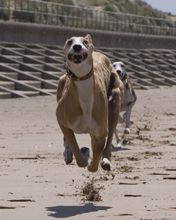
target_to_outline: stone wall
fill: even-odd
[[[92,35],[95,47],[104,47],[127,48],[141,48],[139,49],[145,48],[176,49],[176,37],[159,36],[130,34],[131,33],[121,33],[101,31],[90,30],[84,29],[80,29],[64,27],[51,26],[47,25],[32,24],[11,22],[0,22],[0,41],[11,42],[35,43],[45,44],[58,45],[63,46],[65,40],[72,36],[76,36],[83,35],[83,36],[88,33]]]

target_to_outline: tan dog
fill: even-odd
[[[101,165],[103,169],[110,170],[111,145],[113,134],[117,124],[121,101],[121,91],[120,89],[123,85],[118,76],[109,59],[104,55],[98,52],[94,52],[94,45],[93,47],[91,36],[89,35],[83,37],[73,37],[66,41],[64,48],[67,69],[67,73],[63,76],[60,79],[57,91],[57,100],[58,104],[56,112],[58,122],[64,136],[65,153],[64,151],[65,160],[68,165],[72,160],[72,152],[75,157],[77,163],[79,167],[85,167],[88,165],[88,170],[92,172],[97,171],[100,160],[102,156]],[[92,151],[92,161],[88,164],[88,158],[89,154],[87,149],[83,148],[80,150],[77,142],[74,133],[90,134]]]

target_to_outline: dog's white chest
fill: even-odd
[[[92,115],[92,111],[94,98],[93,93],[93,80],[91,77],[90,79],[82,81],[79,81],[75,84],[77,84],[78,93],[80,105],[83,112],[84,117],[87,118],[91,117]]]
[[[93,106],[94,100],[94,88],[93,79],[91,78],[83,81],[79,81],[75,82],[77,87],[78,93],[78,98],[83,114],[77,118],[75,122],[72,126],[72,129],[77,133],[83,133],[81,132],[87,133],[91,133],[89,132],[93,129],[94,131],[95,123],[93,122],[92,113]]]

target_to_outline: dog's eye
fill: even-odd
[[[88,45],[89,42],[86,40],[85,40],[82,42],[86,45]]]
[[[72,40],[68,40],[67,45],[69,46],[74,42]]]

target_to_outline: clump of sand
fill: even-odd
[[[95,201],[97,202],[102,201],[102,198],[100,194],[100,189],[101,191],[102,187],[96,187],[95,185],[95,181],[93,178],[90,182],[86,182],[82,189],[82,193],[84,198],[82,199],[85,201]]]

